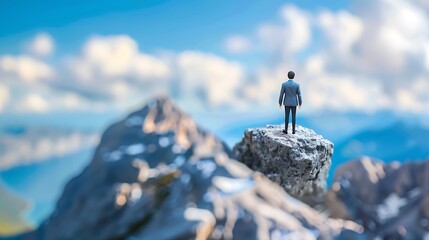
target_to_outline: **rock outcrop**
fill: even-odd
[[[335,175],[335,179],[331,188],[326,196],[326,204],[332,217],[347,219],[352,220],[364,226],[365,230],[372,239],[428,239],[429,233],[429,161],[421,162],[411,162],[403,164],[397,163],[386,164],[380,161],[364,157],[364,158],[348,162],[337,169]]]
[[[67,184],[54,212],[36,231],[20,236],[15,239],[92,239],[233,239],[332,239],[336,237],[352,237],[362,231],[361,226],[349,221],[329,219],[319,214],[308,206],[290,196],[279,186],[268,180],[264,175],[252,171],[242,164],[230,158],[230,151],[223,142],[201,128],[187,115],[174,106],[170,100],[165,98],[157,98],[140,110],[131,114],[124,120],[114,124],[105,132],[90,164],[86,169]],[[323,149],[314,149],[314,151],[326,151]],[[304,131],[299,127],[298,133]]]
[[[266,127],[260,128],[248,129],[244,134],[243,140],[234,146],[233,151],[233,157],[246,165],[253,170],[261,172],[266,175],[269,179],[279,184],[290,194],[311,205],[318,203],[323,200],[323,194],[326,190],[326,182],[331,164],[331,157],[333,153],[333,144],[311,130],[300,126],[296,126],[296,134],[283,134],[283,125],[267,125]]]

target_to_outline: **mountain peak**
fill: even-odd
[[[150,101],[140,110],[130,114],[126,119],[110,126],[103,135],[102,140],[94,152],[93,161],[77,176],[67,184],[53,214],[36,230],[17,239],[181,239],[185,238],[206,239],[239,239],[251,237],[266,239],[274,238],[285,239],[301,236],[306,239],[331,239],[340,234],[362,232],[359,225],[340,220],[333,222],[304,204],[288,195],[282,188],[265,178],[262,174],[254,172],[232,158],[229,148],[214,135],[199,127],[191,117],[177,108],[168,97],[156,97]],[[314,150],[331,153],[320,146]],[[299,128],[298,132],[304,136],[305,131]]]
[[[130,114],[128,116],[124,121],[126,127],[141,127],[145,133],[158,133],[162,134],[171,131],[176,132],[184,128],[190,128],[195,129],[196,125],[192,118],[178,107],[179,106],[175,105],[170,97],[163,95],[158,95],[148,101],[141,109]]]
[[[139,116],[144,117],[149,113],[155,114],[158,118],[164,118],[172,112],[179,112],[183,114],[183,111],[179,109],[179,107],[173,103],[173,101],[169,96],[163,95],[156,95],[145,103],[141,109],[137,111],[130,114],[130,116],[137,115],[141,115]]]
[[[158,108],[162,108],[165,106],[173,106],[177,108],[178,107],[174,106],[173,100],[169,96],[165,95],[155,95],[147,104],[148,106],[152,108],[154,107]]]
[[[103,135],[101,143],[103,150],[112,154],[105,154],[114,158],[112,159],[117,159],[122,156],[128,145],[132,150],[134,145],[141,152],[149,151],[153,152],[155,146],[159,145],[163,147],[173,147],[174,152],[181,151],[186,151],[193,148],[193,154],[201,155],[211,155],[217,151],[230,151],[228,147],[221,141],[201,127],[194,121],[192,117],[181,109],[167,96],[160,95],[151,99],[140,109],[131,113],[124,119],[109,127]],[[205,151],[200,150],[205,149]]]

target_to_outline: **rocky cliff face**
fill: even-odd
[[[244,165],[230,158],[230,152],[223,142],[201,128],[186,114],[181,111],[167,98],[156,98],[140,110],[135,112],[106,130],[90,164],[86,169],[67,184],[54,212],[36,231],[16,238],[21,239],[189,239],[332,239],[336,237],[352,237],[362,230],[361,226],[349,221],[329,219],[319,214],[308,206],[290,196],[280,187],[270,181],[262,174],[253,172]],[[297,171],[306,170],[309,165],[313,168],[316,160],[312,158],[303,158],[295,175],[311,178],[324,177],[325,171],[321,166],[319,173],[313,172],[307,176]],[[328,157],[331,151],[315,144],[312,151],[321,151],[324,156]],[[306,191],[319,191],[315,182],[313,187],[306,187]],[[306,143],[296,139],[296,146],[305,147]],[[303,133],[304,129],[298,128],[298,134]]]
[[[330,211],[331,216],[345,219],[349,219],[363,225],[366,231],[371,238],[389,239],[429,239],[429,161],[421,162],[412,162],[401,165],[399,163],[385,164],[376,160],[365,157],[361,159],[349,162],[341,166],[336,170],[334,182],[326,197],[326,204]]]
[[[287,192],[305,202],[311,204],[322,201],[326,186],[326,181],[331,164],[331,157],[333,153],[333,144],[311,130],[300,126],[296,126],[296,134],[283,134],[283,125],[269,125],[262,128],[248,129],[244,134],[242,141],[234,146],[233,152],[234,158],[243,163],[253,170],[261,172],[266,175],[269,179],[283,187]]]

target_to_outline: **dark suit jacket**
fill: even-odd
[[[290,79],[282,84],[282,85],[279,98],[279,105],[292,106],[302,105],[302,99],[301,95],[300,86],[299,84]]]

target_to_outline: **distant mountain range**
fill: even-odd
[[[413,125],[402,122],[398,122],[387,127],[379,129],[370,129],[361,131],[349,137],[345,140],[335,145],[335,150],[333,160],[336,164],[340,164],[352,159],[355,159],[365,155],[383,160],[387,162],[396,161],[419,160],[426,160],[429,156],[429,143],[428,139],[429,133],[429,129],[418,125]]]
[[[58,197],[67,181],[76,174],[88,163],[98,138],[98,134],[94,132],[84,131],[80,131],[55,127],[41,127],[18,125],[3,126],[0,129],[0,175],[1,183],[17,194],[20,200],[10,201],[10,194],[6,194],[5,189],[0,196],[0,206],[8,206],[8,204],[2,204],[6,201],[16,203],[15,207],[12,206],[7,208],[9,215],[21,216],[27,228],[33,225],[37,225],[50,214]],[[0,227],[0,234],[9,232]],[[25,203],[26,209],[25,214],[23,211],[23,202]],[[18,228],[23,224],[14,224]],[[5,216],[2,209],[0,216]]]
[[[35,162],[42,161],[55,157],[61,157],[73,154],[84,148],[91,148],[97,144],[99,136],[97,132],[46,126],[30,127],[28,126],[17,125],[13,126],[8,126],[0,128],[0,157],[2,160],[0,163],[0,169],[3,170],[12,168],[18,166],[31,164]]]
[[[58,198],[68,180],[81,171],[88,163],[93,152],[93,148],[88,148],[66,156],[50,158],[50,159],[1,171],[0,176],[6,185],[14,191],[18,193],[20,197],[30,203],[30,208],[23,216],[29,225],[37,225],[51,213]],[[0,199],[4,196],[1,194]]]
[[[387,112],[382,112],[371,115],[360,113],[328,113],[320,115],[308,116],[297,115],[299,124],[313,129],[335,143],[330,179],[332,179],[335,168],[340,164],[352,159],[365,155],[389,161],[421,160],[429,157],[429,144],[427,140],[429,129],[423,125],[423,118],[411,118],[405,119],[395,114]],[[51,213],[52,209],[66,182],[88,164],[93,153],[94,144],[85,148],[59,156],[50,157],[22,165],[18,165],[8,169],[0,169],[0,177],[3,178],[5,184],[22,198],[33,204],[33,208],[26,220],[35,225]],[[27,127],[24,120],[16,117],[15,121],[9,120],[0,124],[0,153],[11,149],[4,142],[10,143],[10,137],[35,140],[45,137],[70,135],[73,124],[73,120],[67,120],[63,128],[58,124],[52,124],[49,131],[37,129],[37,124],[42,124],[44,119],[39,119]],[[283,115],[279,113],[279,117],[265,116],[254,119],[251,115],[243,116],[235,116],[230,119],[221,119],[229,124],[223,124],[222,128],[211,129],[215,135],[224,139],[231,147],[242,138],[244,129],[252,127],[258,127],[268,124],[278,124],[283,122]],[[102,120],[92,117],[90,123],[77,127],[74,131],[86,133],[99,131],[108,120]],[[8,195],[0,194],[0,203]],[[22,208],[11,208],[21,213]],[[113,119],[112,115],[105,118]],[[209,127],[212,124],[204,124]]]
[[[124,119],[113,124],[105,130],[89,164],[76,176],[67,183],[51,215],[35,230],[10,238],[15,240],[44,239],[42,240],[73,239],[103,240],[110,239],[334,239],[356,239],[363,234],[362,226],[351,221],[336,219],[330,219],[294,198],[277,185],[258,172],[254,172],[246,166],[231,158],[232,152],[223,141],[201,127],[185,112],[176,106],[169,98],[159,97],[149,102],[139,110],[131,113]],[[305,143],[297,147],[309,151],[283,152],[299,159],[307,159],[307,155],[318,151],[323,156],[333,145],[310,130],[301,129],[297,131],[303,136],[298,140]],[[299,176],[308,169],[306,164],[301,169],[297,167],[293,173]],[[308,147],[310,141],[317,141],[320,145]],[[315,164],[319,164],[318,154],[314,156]],[[323,179],[323,174],[315,173],[311,179],[318,175]],[[276,132],[282,134],[279,127]]]

